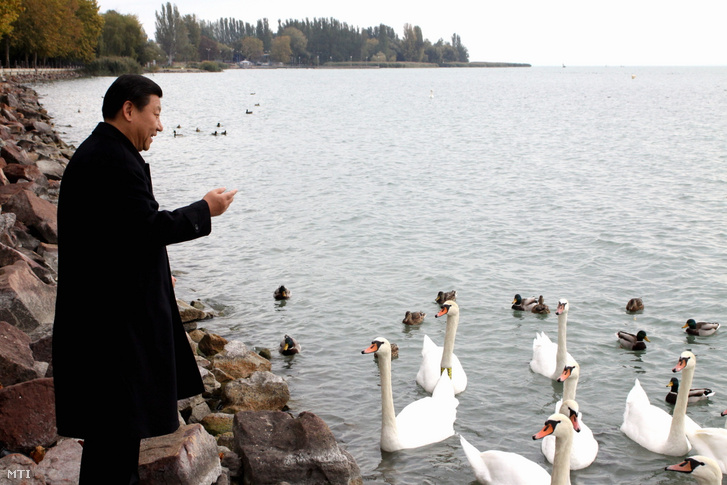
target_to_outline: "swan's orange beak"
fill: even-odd
[[[365,354],[374,353],[379,350],[380,343],[376,341],[375,341],[367,348],[365,349],[360,353]]]
[[[435,318],[440,317],[448,313],[449,307],[450,306],[443,306],[440,311],[436,314]]]
[[[557,380],[559,382],[563,382],[570,377],[574,368],[573,366],[566,366],[563,371],[562,373]]]
[[[557,307],[557,309],[555,313],[557,315],[559,315],[563,313],[565,306],[564,304],[560,303],[559,303]]]
[[[727,414],[727,410],[726,410],[722,412],[721,415],[722,416],[726,416]]]
[[[571,412],[570,417],[570,419],[574,429],[574,431],[579,432],[581,431],[581,428],[579,422],[577,413],[573,412]]]
[[[689,473],[693,472],[696,467],[700,465],[704,465],[704,463],[698,461],[692,458],[689,458],[684,461],[678,464],[676,464],[665,467],[665,470],[681,472],[685,473]]]
[[[556,423],[551,420],[547,421],[542,429],[532,437],[534,441],[535,440],[541,439],[553,433],[554,432]]]
[[[680,357],[678,364],[671,370],[675,373],[683,370],[686,366],[688,361],[688,357]]]

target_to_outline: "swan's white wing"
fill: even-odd
[[[557,344],[554,344],[544,332],[538,332],[533,341],[533,356],[530,365],[532,371],[550,378],[556,371],[556,364]]]
[[[422,351],[422,361],[416,377],[416,382],[429,393],[432,393],[439,379],[441,371],[441,363],[443,351],[443,347],[438,346],[425,334]],[[452,354],[452,379],[454,383],[454,389],[456,394],[464,391],[467,385],[467,378],[463,368],[456,354]]]
[[[549,473],[542,467],[536,463],[518,454],[494,450],[485,451],[481,453],[460,435],[460,440],[465,453],[479,483],[486,485],[548,485],[552,482]]]
[[[408,449],[423,446],[441,441],[453,435],[454,431],[453,425],[456,418],[456,409],[459,402],[454,396],[450,379],[444,374],[440,383],[435,390],[437,395],[433,397],[426,397],[413,402],[406,406],[396,417],[396,421],[399,440],[403,448]]]
[[[693,431],[693,433],[688,433],[688,437],[693,447],[693,451],[697,454],[706,456],[714,459],[718,464],[723,473],[727,474],[727,429],[721,428],[704,428]]]
[[[594,462],[599,450],[599,445],[595,438],[591,429],[583,422],[582,413],[579,413],[579,423],[582,431],[573,434],[573,443],[571,451],[571,458],[570,462],[571,470],[577,470],[585,468],[589,466]],[[555,452],[555,436],[549,435],[542,439],[541,450],[548,462],[553,463]],[[559,412],[561,401],[556,404],[556,410]]]
[[[649,399],[637,378],[633,387],[628,394],[621,431],[634,441],[643,447],[655,453],[664,453],[669,448],[668,443],[669,432],[671,426],[672,416],[662,409],[650,404]],[[698,426],[691,419],[687,418],[686,423],[687,430],[692,426]]]

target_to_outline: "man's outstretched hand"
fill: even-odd
[[[237,189],[225,192],[226,188],[223,187],[214,189],[207,193],[203,198],[208,204],[210,211],[210,215],[213,217],[223,214],[228,208],[234,199],[235,194],[237,193]]]

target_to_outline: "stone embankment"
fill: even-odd
[[[77,483],[83,441],[56,435],[51,340],[57,278],[57,198],[63,172],[74,151],[59,138],[53,127],[52,119],[39,103],[36,93],[13,79],[0,79],[0,484],[19,483],[30,485]],[[272,373],[270,361],[247,348],[242,341],[229,341],[197,327],[198,322],[212,316],[199,301],[191,304],[177,302],[206,387],[203,394],[178,402],[180,428],[173,434],[143,440],[140,455],[140,475],[144,484],[168,483],[198,485],[239,483],[362,484],[362,477],[354,458],[339,446],[327,425],[313,413],[303,412],[296,417],[286,412],[290,394],[286,381]],[[104,405],[100,402],[79,405]]]

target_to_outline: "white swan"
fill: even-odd
[[[518,454],[496,450],[489,450],[481,453],[462,436],[459,437],[463,449],[478,482],[484,485],[549,485],[551,481],[550,474],[540,465]]]
[[[566,342],[567,317],[569,309],[569,305],[568,301],[564,299],[559,299],[556,314],[558,317],[558,343],[554,344],[544,332],[539,332],[536,336],[533,342],[533,356],[529,366],[533,372],[541,374],[554,380],[558,379],[565,365],[567,359],[574,359],[567,353]]]
[[[621,431],[631,439],[652,452],[674,456],[685,455],[692,447],[686,436],[700,428],[686,413],[689,389],[692,383],[696,363],[696,359],[693,353],[686,351],[680,355],[678,364],[673,368],[673,372],[683,371],[683,380],[679,390],[676,404],[672,416],[662,409],[650,404],[649,399],[637,378],[633,388],[628,394]]]
[[[698,429],[693,432],[688,434],[688,438],[693,447],[693,451],[700,455],[703,455],[713,459],[716,462],[722,473],[727,474],[727,429],[710,427]],[[727,410],[722,413],[722,416],[727,415]]]
[[[574,360],[569,360],[558,380],[564,383],[563,399],[556,404],[556,411],[569,417],[574,411],[577,416],[579,429],[573,438],[573,446],[571,452],[570,466],[571,470],[578,470],[588,467],[594,462],[599,450],[599,445],[589,427],[583,422],[579,407],[575,399],[580,367]],[[553,464],[555,453],[555,439],[551,435],[542,439],[541,451],[549,462]]]
[[[683,462],[665,467],[665,470],[686,473],[696,478],[698,484],[703,485],[721,485],[723,474],[716,462],[710,458],[705,456],[695,455],[685,459]]]
[[[380,446],[382,450],[389,452],[405,449],[416,448],[441,441],[453,435],[454,431],[453,424],[456,417],[456,409],[459,403],[454,394],[451,380],[443,373],[431,397],[426,397],[413,402],[406,406],[399,414],[395,416],[391,378],[391,345],[385,338],[379,337],[366,349],[361,353],[377,353],[381,382],[382,420]]]
[[[428,392],[432,392],[437,383],[442,372],[446,369],[449,376],[453,382],[455,394],[459,394],[467,388],[467,377],[458,358],[453,352],[456,334],[459,321],[459,307],[455,301],[447,300],[442,306],[441,310],[434,318],[447,315],[444,347],[437,346],[427,335],[423,336],[422,361],[416,377],[416,382]]]
[[[541,431],[533,435],[533,439],[541,439],[552,434],[556,437],[555,453],[552,471],[551,481],[551,485],[570,485],[570,458],[572,450],[574,431],[573,425],[570,419],[566,416],[557,412],[549,417]]]
[[[533,439],[539,439],[554,433],[556,440],[556,462],[553,467],[553,472],[552,476],[540,465],[518,454],[496,450],[489,450],[481,453],[462,436],[460,436],[461,445],[479,483],[485,485],[570,485],[570,473],[568,457],[572,446],[573,426],[568,417],[560,414],[555,414],[549,417],[541,431],[533,435]]]

